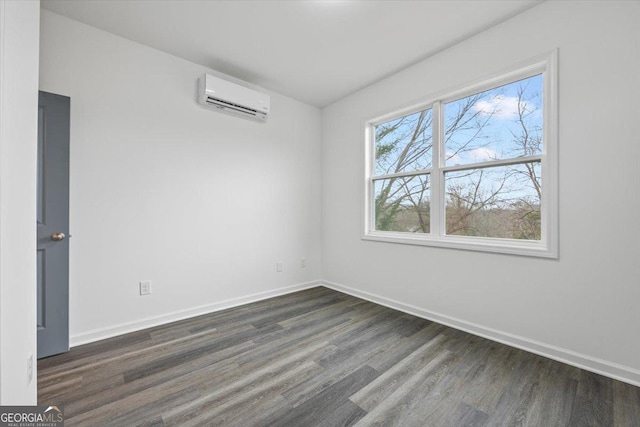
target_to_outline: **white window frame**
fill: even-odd
[[[363,240],[428,246],[551,258],[558,259],[558,123],[557,50],[550,52],[512,67],[505,71],[459,89],[432,96],[421,102],[366,121],[365,126],[365,199]],[[454,166],[445,166],[444,157],[441,152],[444,139],[442,108],[443,104],[539,74],[543,74],[543,152],[536,156],[528,156],[527,160],[539,160],[541,164],[542,195],[541,202],[541,239],[536,241],[516,239],[445,235],[445,201],[444,172],[462,169],[469,169],[470,165]],[[431,214],[430,233],[410,233],[375,230],[374,181],[382,178],[417,174],[413,172],[388,175],[375,175],[375,126],[431,107],[433,116],[432,167],[419,173],[430,173],[430,196]],[[509,159],[484,162],[481,167],[487,167],[523,163],[519,157]]]

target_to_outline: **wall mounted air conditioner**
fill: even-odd
[[[205,74],[199,80],[199,85],[198,102],[203,105],[214,110],[225,113],[262,122],[266,122],[270,109],[270,96],[266,94],[258,87],[242,81],[229,77],[225,78],[216,76],[211,74]]]

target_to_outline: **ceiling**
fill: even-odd
[[[255,1],[131,0],[127,1],[101,0],[86,1],[42,0],[43,8],[95,27],[247,81],[318,107],[322,107],[405,68],[538,4],[543,0],[389,1]]]

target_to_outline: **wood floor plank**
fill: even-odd
[[[439,381],[446,375],[451,363],[455,358],[455,354],[448,351],[442,351],[436,355],[423,367],[405,381],[402,386],[396,389],[387,397],[370,410],[356,425],[361,426],[418,426],[423,424],[426,419],[416,414],[422,401]]]
[[[56,366],[77,361],[83,363],[93,356],[98,356],[102,353],[109,353],[124,352],[128,351],[131,346],[140,347],[144,347],[151,338],[148,331],[143,330],[107,339],[90,344],[76,347],[73,352],[65,353],[50,357],[45,358],[38,361],[39,366],[44,370],[51,366]]]
[[[445,335],[446,339],[441,346],[441,351],[448,351],[455,356],[445,374],[431,386],[429,393],[424,393],[420,400],[415,400],[412,411],[414,419],[425,419],[432,420],[434,424],[445,424],[460,425],[466,423],[483,423],[488,421],[488,415],[478,409],[465,404],[462,398],[466,389],[478,371],[477,363],[472,362],[485,357],[488,341],[479,337],[465,337],[464,341],[454,337]]]
[[[640,388],[617,381],[613,381],[613,408],[614,426],[620,427],[629,426],[640,426]]]
[[[96,380],[90,376],[84,376],[81,383],[67,386],[63,389],[49,390],[42,390],[41,395],[44,400],[57,401],[61,404],[64,402],[77,402],[95,395],[113,390],[122,390],[121,388],[124,384],[124,379],[122,374],[118,374],[101,380]]]
[[[301,349],[304,349],[313,344],[319,342],[330,342],[332,337],[339,333],[347,324],[347,319],[336,318],[315,327],[310,327],[307,329],[289,328],[285,329],[286,335],[281,336],[279,340],[274,340],[270,346],[258,346],[257,351],[248,352],[236,358],[237,363],[244,369],[255,369],[277,360]],[[335,352],[335,345],[331,345],[328,351],[313,356],[312,360],[316,361],[325,357]]]
[[[443,351],[442,344],[447,338],[443,335],[439,335],[428,342],[381,375],[374,381],[350,397],[350,400],[357,404],[366,411],[371,411],[398,389],[405,386],[406,382],[420,371],[431,362],[437,354]]]
[[[422,346],[446,330],[446,326],[432,323],[409,337],[400,341],[396,346],[386,349],[386,351],[368,360],[368,364],[380,372],[384,372],[393,367],[397,364],[402,362],[405,358]]]
[[[351,313],[369,303],[363,300],[343,299],[334,305],[322,307],[306,313],[301,314],[279,322],[280,325],[284,327],[295,326],[305,322],[321,318],[325,319],[336,316],[345,317],[344,315]]]
[[[479,359],[474,378],[470,378],[465,389],[462,393],[461,400],[473,407],[490,415],[494,413],[510,381],[517,366],[519,350],[506,346],[495,344],[495,346],[490,346],[489,350],[486,354],[484,359]]]
[[[456,415],[450,420],[452,425],[463,427],[482,427],[487,425],[489,416],[485,413],[474,408],[464,403],[460,403]]]
[[[228,393],[224,398],[216,401],[215,405],[211,405],[197,412],[196,417],[192,416],[193,411],[186,411],[176,415],[163,418],[167,425],[183,426],[222,425],[227,426],[240,424],[245,416],[248,408],[256,411],[260,408],[264,411],[265,406],[273,405],[281,402],[274,401],[273,397],[279,397],[278,400],[282,399],[281,391],[299,382],[311,377],[322,369],[316,363],[309,361],[289,367],[276,376],[265,377],[264,381],[255,381],[234,393]],[[257,415],[264,416],[263,412],[254,412],[253,417]]]
[[[338,424],[345,424],[345,418],[352,421],[359,417],[350,410],[344,410],[349,408],[355,409],[358,414],[365,415],[361,408],[359,412],[353,403],[348,403],[349,396],[369,383],[380,374],[372,368],[366,365],[332,385],[305,402],[291,410],[282,411],[271,419],[267,420],[259,425],[279,427],[292,426],[319,425],[329,419],[333,419]],[[336,419],[338,409],[342,409],[341,420]]]
[[[245,342],[216,353],[205,355],[201,358],[193,361],[189,364],[178,365],[174,367],[123,385],[117,388],[111,388],[96,394],[87,394],[80,398],[71,401],[63,400],[59,403],[65,406],[65,412],[72,415],[82,413],[100,407],[105,402],[111,402],[123,399],[127,399],[136,394],[148,389],[154,389],[182,379],[191,379],[195,384],[211,375],[215,375],[218,382],[222,382],[227,378],[232,381],[238,366],[233,357],[246,351],[250,351],[255,345],[249,342]]]
[[[258,329],[250,330],[235,334],[226,338],[207,343],[191,350],[180,353],[178,358],[176,355],[168,355],[154,360],[137,369],[132,369],[124,372],[124,376],[125,382],[130,382],[157,373],[174,366],[188,363],[203,356],[205,354],[220,351],[225,349],[250,340],[260,334],[268,333],[277,330],[282,329],[278,324],[267,325],[263,330]]]
[[[353,349],[346,355],[340,352],[340,363],[330,365],[326,363],[339,349],[331,353],[326,357],[321,358],[316,362],[326,369],[316,377],[284,392],[283,396],[295,407],[310,399],[349,375],[356,370],[367,364],[368,360],[383,352],[385,348],[394,344],[399,337],[391,335],[385,337],[383,340],[377,341],[377,346],[371,343],[365,348]]]
[[[55,375],[71,370],[80,369],[87,364],[107,358],[111,358],[125,355],[132,351],[143,349],[149,346],[152,342],[148,334],[143,334],[140,342],[133,338],[126,342],[117,342],[115,347],[111,347],[102,341],[84,346],[80,346],[72,352],[62,354],[39,360],[38,364],[45,376]],[[52,358],[56,363],[49,365],[52,361]],[[134,333],[134,337],[140,334]],[[111,341],[111,339],[104,341]]]
[[[212,316],[211,322],[191,328],[191,332],[197,332],[212,327],[218,328],[228,325],[250,323],[257,327],[270,323],[277,323],[277,319],[285,319],[302,313],[306,313],[308,308],[317,308],[318,305],[327,306],[334,304],[342,298],[342,296],[333,294],[328,298],[326,293],[321,293],[314,291],[310,292],[305,291],[299,295],[285,295],[282,301],[274,303],[269,300],[262,301],[251,304],[249,308],[241,307],[228,310],[228,313]]]
[[[613,393],[612,380],[600,375],[590,373],[585,371],[580,371],[579,380],[571,417],[569,424],[571,426],[611,426],[614,424],[613,413]]]
[[[539,380],[545,359],[532,354],[527,353],[522,355],[520,362],[514,370],[512,375],[504,391],[492,413],[489,421],[492,425],[501,426],[522,425],[526,419],[527,414],[539,392],[540,384]]]
[[[187,334],[169,341],[157,342],[153,341],[142,348],[130,348],[129,352],[110,355],[105,354],[99,359],[87,360],[87,363],[74,366],[63,365],[64,369],[57,370],[51,369],[46,371],[41,378],[44,382],[55,380],[61,376],[67,377],[70,373],[82,375],[90,372],[92,379],[105,379],[111,376],[122,374],[121,366],[127,366],[127,369],[135,369],[146,364],[150,357],[155,360],[165,356],[174,355],[187,349],[200,347],[206,342],[212,339],[218,339],[244,331],[256,329],[249,325],[244,325],[231,331],[227,330],[223,332],[213,329],[194,334]]]
[[[399,426],[613,426],[640,426],[640,388],[629,385],[322,287],[317,287],[84,345],[38,362],[38,404],[64,406],[67,426],[281,426],[326,427],[360,425]]]
[[[293,371],[300,369],[300,365],[306,365],[310,363],[309,356],[331,345],[326,343],[317,343],[276,362],[254,371],[244,371],[239,368],[234,381],[221,383],[214,380],[208,390],[204,390],[199,398],[180,406],[171,409],[162,414],[165,423],[179,425],[188,422],[210,407],[222,405],[234,398],[234,393],[242,393],[251,388],[270,381],[284,378]]]
[[[548,369],[544,372],[540,378],[540,389],[527,414],[525,424],[534,425],[569,425],[572,414],[575,397],[577,392],[578,382],[574,377],[574,372],[579,374],[578,369],[565,365],[548,361],[547,365]]]
[[[399,325],[398,333],[406,337],[410,337],[416,333],[429,325],[433,324],[433,322],[406,314],[401,317],[400,327]]]

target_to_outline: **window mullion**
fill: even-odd
[[[509,166],[530,163],[542,163],[542,155],[532,155],[534,156],[518,157],[473,163],[449,166],[442,166],[442,172],[453,172],[476,169],[483,169],[504,166]]]
[[[430,231],[432,235],[438,236],[442,235],[442,225],[441,214],[442,210],[441,171],[442,159],[441,148],[442,119],[441,102],[435,102],[432,107],[433,120],[432,121],[432,172],[430,177],[431,181],[430,192]]]
[[[419,170],[414,170],[405,172],[401,172],[389,174],[372,176],[373,181],[381,180],[398,178],[407,177],[411,177],[419,175],[428,175],[432,173],[432,169],[421,169]]]

